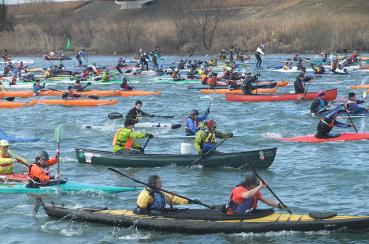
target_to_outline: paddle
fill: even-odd
[[[80,94],[78,95],[85,96],[91,99],[98,100],[100,99],[100,97],[96,95],[86,95]],[[58,89],[48,88],[49,90],[54,91],[65,93],[67,92],[59,90]]]
[[[253,171],[255,175],[266,187],[271,193],[279,202],[288,212],[288,213],[292,214],[292,212],[282,201],[274,192],[269,186],[261,177],[257,172],[255,167],[250,161],[245,159],[245,158],[241,156],[241,159],[245,161],[250,167]]]
[[[59,176],[58,181],[58,191],[60,194],[60,151],[59,153],[60,148],[61,132],[61,131],[60,127],[57,127],[55,131],[55,135],[57,144],[57,147],[58,151],[56,156],[57,162],[57,171]]]
[[[108,169],[125,177],[130,179],[135,182],[146,186],[157,191],[159,191],[170,194],[171,195],[179,197],[187,200],[191,202],[195,201],[194,200],[183,196],[163,189],[157,189],[155,186],[147,184],[143,182],[133,178],[113,168],[108,167]],[[197,204],[206,207],[210,209],[214,209],[209,205],[205,204],[201,202],[198,202],[194,204]]]
[[[194,165],[200,161],[211,152],[213,151],[219,146],[231,137],[226,137],[226,138],[222,140],[222,141],[217,144],[211,149],[204,154],[202,154],[200,158],[197,159],[189,165],[185,167],[188,168],[189,168]]]
[[[216,93],[214,93],[210,96],[209,100],[210,99],[208,107],[206,111],[209,111],[209,113],[206,113],[206,118],[205,118],[206,120],[210,112],[210,108],[212,103],[214,99],[214,96],[212,96]]]
[[[9,152],[7,153],[11,156],[9,157],[16,159],[18,163],[20,163],[28,167],[29,165],[28,161],[17,155],[13,153],[9,153]]]
[[[116,66],[116,70],[123,76],[132,87],[133,89],[137,89],[136,88],[128,79],[121,70],[118,66]],[[128,70],[124,73],[129,73],[133,70]]]
[[[346,113],[347,114],[350,121],[356,133],[358,133],[358,131],[353,121],[352,120],[352,119],[348,111],[346,106],[344,106]]]
[[[116,112],[111,112],[113,113],[109,113],[108,116],[109,119],[112,120],[124,118],[125,116],[120,113]],[[173,118],[177,116],[165,115],[154,115],[154,117],[161,118]]]
[[[312,77],[309,82],[304,92],[304,95],[298,99],[300,100],[304,100],[306,95],[307,95],[309,87],[310,87],[312,80],[314,80],[322,77],[320,76],[314,76],[316,77]]]
[[[148,144],[151,139],[151,137],[149,137],[144,145],[142,149],[142,152],[144,152],[144,150]]]

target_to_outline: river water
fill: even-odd
[[[226,102],[223,95],[216,95],[211,108],[210,118],[217,120],[218,129],[240,135],[224,143],[218,150],[225,151],[239,151],[278,146],[276,159],[269,169],[259,172],[283,201],[296,213],[306,213],[310,211],[323,210],[336,211],[340,214],[355,215],[366,215],[369,210],[367,204],[369,197],[367,193],[369,169],[367,162],[369,158],[367,141],[315,144],[298,144],[277,142],[274,137],[288,137],[313,133],[319,120],[310,117],[309,110],[310,102],[256,103],[238,103]],[[367,242],[369,235],[365,231],[356,233],[340,231],[328,232],[283,232],[260,234],[238,234],[190,235],[166,233],[129,229],[65,220],[60,221],[48,218],[41,209],[36,217],[32,213],[36,197],[31,195],[9,195],[0,196],[0,229],[1,243],[58,243],[204,243],[235,243],[239,242],[288,243],[348,243]],[[117,106],[88,108],[49,106],[36,106],[10,110],[4,109],[0,110],[1,128],[11,134],[22,136],[36,134],[42,137],[41,141],[34,143],[19,143],[10,147],[17,153],[32,161],[39,150],[46,150],[52,154],[56,148],[54,131],[57,126],[63,126],[61,168],[62,174],[71,180],[104,185],[137,186],[134,182],[115,174],[103,167],[79,164],[76,159],[74,149],[80,147],[111,150],[111,143],[114,133],[112,126],[107,117],[108,112],[117,112],[126,113],[134,104],[136,97],[122,97]],[[248,171],[226,168],[208,169],[197,167],[189,169],[171,166],[162,168],[122,169],[126,174],[146,182],[148,175],[157,174],[162,177],[164,188],[210,204],[227,203],[231,189],[245,177]],[[185,114],[194,109],[205,111],[209,103],[209,96],[201,94],[194,90],[188,90],[186,85],[153,84],[151,78],[142,76],[132,78],[137,89],[162,91],[162,95],[142,97],[144,105],[142,110],[150,113],[179,116],[169,121],[175,123],[183,123]],[[93,193],[81,194],[43,195],[44,202],[64,203],[69,206],[97,206],[113,208],[134,208],[137,192],[129,192],[113,195]],[[346,99],[349,85],[360,83],[368,73],[364,72],[354,72],[349,75],[337,75],[327,74],[312,83],[310,91],[339,87],[339,99]],[[146,148],[146,152],[155,153],[163,152],[172,153],[179,153],[182,140],[153,138]],[[260,80],[289,80],[291,85],[298,73],[284,73],[262,70]],[[290,56],[282,55],[268,55],[268,66],[279,65]],[[119,57],[90,57],[90,61],[99,64],[114,64]],[[181,134],[183,129],[168,131],[152,128],[151,133],[158,135]],[[46,61],[32,57],[18,57],[17,59],[35,59],[35,67],[49,65]],[[366,130],[366,119],[355,119],[356,126],[361,130]],[[165,62],[170,63],[183,57],[165,57]],[[284,93],[293,90],[293,85],[285,88],[279,88],[279,92]],[[16,168],[18,172],[27,170],[19,164]],[[112,89],[119,85],[103,86],[103,89]],[[102,126],[86,130],[85,125]],[[263,194],[273,197],[265,188]],[[165,120],[152,119],[152,121],[170,122]],[[66,85],[60,85],[59,89],[66,89]]]

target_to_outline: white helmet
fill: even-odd
[[[2,140],[0,140],[0,147],[5,147],[10,145],[8,141],[4,139]]]

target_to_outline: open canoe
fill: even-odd
[[[120,96],[124,97],[129,96],[143,96],[154,95],[158,95],[161,93],[158,91],[153,91],[133,90],[129,91],[117,90],[85,90],[87,91],[77,92],[77,94],[89,96],[87,95],[95,95],[103,97],[106,96]],[[7,97],[20,97],[25,98],[34,96],[33,95],[33,91],[1,91],[0,94],[0,98]],[[65,92],[61,91],[48,90],[46,91],[41,91],[38,96],[60,96]]]
[[[290,138],[277,138],[277,140],[291,142],[296,142],[315,143],[333,142],[338,141],[346,141],[365,140],[369,140],[369,133],[343,133],[338,136],[339,137],[322,139],[320,138],[316,138],[314,134],[310,135],[294,137]]]
[[[55,193],[59,193],[59,187],[57,184],[48,186],[44,186],[35,188],[31,188],[27,187],[27,176],[24,174],[12,174],[8,175],[0,175],[0,193],[19,194],[25,194],[30,193],[34,194]],[[101,185],[89,184],[70,181],[60,183],[60,192],[72,192],[91,191],[96,192],[115,193],[131,191],[137,191],[143,188],[131,187],[103,186]]]
[[[232,90],[226,89],[203,89],[199,92],[206,94],[219,94],[232,93],[239,94],[243,92],[239,89]],[[275,93],[277,92],[277,88],[260,88],[252,91],[253,94],[268,94]]]
[[[313,100],[313,99],[318,97],[319,92],[309,92],[305,94],[296,94],[294,93],[290,94],[286,94],[264,95],[249,95],[239,94],[229,93],[225,93],[225,97],[227,101],[238,102],[271,102],[278,101],[309,100]],[[337,88],[334,89],[326,90],[325,91],[326,96],[325,97],[327,101],[332,101],[336,99],[337,95]]]
[[[55,100],[34,100],[37,104],[52,105],[72,106],[88,107],[95,106],[109,106],[116,105],[118,102],[118,100],[103,100],[85,99],[65,100],[61,99],[57,99]]]
[[[130,167],[134,168],[139,167],[161,167],[170,165],[185,166],[191,165],[195,160],[199,159],[200,155],[180,154],[176,155],[172,154],[117,154],[107,151],[94,150],[90,149],[76,148],[76,155],[79,163],[86,163],[95,165],[99,165],[119,167]],[[230,153],[222,153],[209,155],[205,156],[203,160],[201,160],[196,164],[206,167],[225,167],[244,168],[248,168],[248,164],[244,160],[248,160],[253,163],[256,167],[266,169],[272,164],[275,157],[277,148],[270,148],[268,149],[263,149],[251,151]]]
[[[52,204],[47,204],[41,203],[47,215],[59,219],[70,219],[110,225],[115,226],[131,227],[148,230],[163,231],[194,234],[227,233],[247,233],[251,232],[256,233],[284,231],[311,231],[334,230],[338,229],[353,230],[365,229],[369,227],[369,216],[337,216],[337,214],[332,212],[320,212],[305,214],[293,214],[277,213],[270,209],[257,210],[251,213],[243,215],[227,215],[218,210],[198,209],[179,209],[169,210],[161,214],[151,215],[140,215],[131,210],[109,210],[105,208],[69,208]]]

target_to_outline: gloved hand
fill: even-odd
[[[60,149],[56,149],[55,154],[59,155],[58,154],[60,155],[61,154],[61,150]]]
[[[280,203],[279,202],[277,207],[282,210],[288,210],[289,209],[288,206],[284,205],[286,206],[284,206]]]
[[[148,133],[146,133],[146,136],[151,139],[154,137],[152,134]]]
[[[229,133],[226,135],[230,138],[233,137],[233,133]]]
[[[208,108],[206,112],[206,114],[209,114],[210,112],[210,108]]]
[[[144,150],[141,146],[137,148],[138,151],[143,152],[144,152]]]
[[[194,200],[189,200],[188,203],[191,204],[201,204],[201,201],[196,199],[192,199]]]

